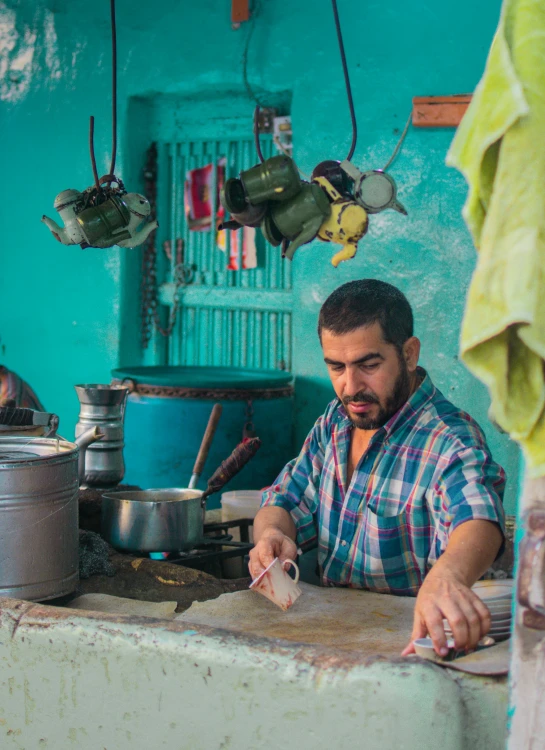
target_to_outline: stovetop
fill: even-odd
[[[200,570],[220,578],[229,577],[226,572],[224,561],[235,558],[241,558],[242,566],[242,578],[249,575],[247,567],[249,552],[254,545],[250,542],[249,530],[253,523],[252,519],[239,519],[226,522],[204,524],[204,540],[191,550],[186,552],[165,553],[161,559],[170,563]],[[234,541],[232,532],[238,528],[240,541]]]

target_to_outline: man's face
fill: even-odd
[[[340,398],[354,426],[362,430],[376,430],[385,424],[401,407],[409,397],[419,355],[419,341],[414,337],[407,340],[401,353],[391,344],[383,340],[381,325],[377,322],[346,334],[337,335],[326,329],[322,330],[322,345],[324,357],[336,395]]]

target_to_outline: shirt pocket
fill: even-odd
[[[397,530],[406,525],[407,518],[404,508],[400,513],[393,515],[382,516],[373,511],[370,506],[368,506],[367,513],[367,523],[379,530]]]
[[[363,551],[366,562],[366,583],[369,588],[393,593],[408,594],[414,591],[413,582],[418,583],[419,577],[414,575],[412,559],[409,552],[409,534],[407,526],[408,521],[404,508],[400,514],[393,516],[383,516],[376,514],[369,506],[366,510],[365,530],[363,544]]]
[[[406,520],[408,499],[400,497],[391,499],[387,497],[375,496],[370,498],[367,505],[367,510],[372,519],[377,519],[377,524],[381,524],[382,528],[394,527],[401,521]]]
[[[419,504],[415,505],[408,500],[399,502],[397,507],[392,503],[385,502],[383,497],[379,502],[371,500],[366,510],[365,537],[365,550],[373,561],[380,559],[380,566],[392,593],[416,593],[425,573],[427,560],[429,553],[429,541],[427,527],[429,523],[426,508]]]

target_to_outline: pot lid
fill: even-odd
[[[286,387],[293,383],[293,377],[291,373],[279,370],[262,370],[242,368],[210,367],[158,366],[139,366],[119,368],[112,371],[113,378],[117,380],[130,379],[137,383],[151,385],[183,388],[222,389],[269,389]]]
[[[34,438],[11,436],[0,437],[0,465],[10,465],[17,463],[41,460],[45,458],[49,458],[62,457],[69,453],[76,453],[78,449],[76,445],[62,439],[39,437]]]
[[[35,458],[39,457],[39,454],[28,451],[20,450],[12,450],[14,451],[0,449],[0,463],[10,461],[14,461],[25,460],[29,458]]]

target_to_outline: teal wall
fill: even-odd
[[[112,366],[140,362],[138,306],[140,251],[85,250],[60,246],[39,221],[43,212],[53,216],[52,201],[58,192],[69,187],[84,188],[92,182],[86,141],[90,113],[96,116],[96,147],[100,173],[108,170],[110,142],[110,61],[108,3],[59,0],[8,0],[0,8],[0,145],[3,176],[0,299],[0,360],[31,381],[48,408],[59,413],[63,432],[70,437],[77,417],[77,402],[72,387],[75,382],[107,381]],[[332,250],[319,242],[299,250],[294,262],[294,369],[297,376],[297,441],[301,440],[331,395],[314,330],[320,304],[338,284],[357,277],[378,277],[398,285],[414,304],[417,330],[423,342],[423,363],[444,393],[479,420],[510,477],[506,508],[513,513],[518,465],[518,448],[494,430],[487,420],[488,396],[457,359],[459,329],[466,291],[476,255],[460,215],[466,190],[462,178],[443,164],[453,130],[411,130],[391,172],[399,184],[399,197],[409,210],[408,219],[390,211],[375,218],[355,260],[335,270],[329,263]],[[413,95],[471,92],[480,77],[499,14],[499,0],[457,0],[374,3],[339,0],[360,134],[354,162],[367,168],[380,168],[389,158],[410,110]],[[208,128],[223,117],[221,102],[235,95],[247,109],[249,128],[253,103],[244,96],[242,57],[249,26],[231,30],[229,1],[149,3],[142,0],[118,0],[120,174],[131,189],[137,189],[144,152],[154,131],[173,126],[168,118],[157,118],[157,94],[177,102],[176,126],[183,130],[185,121]],[[306,173],[323,158],[344,158],[350,141],[349,120],[329,0],[262,0],[248,57],[249,78],[263,99],[291,100],[296,160]]]

